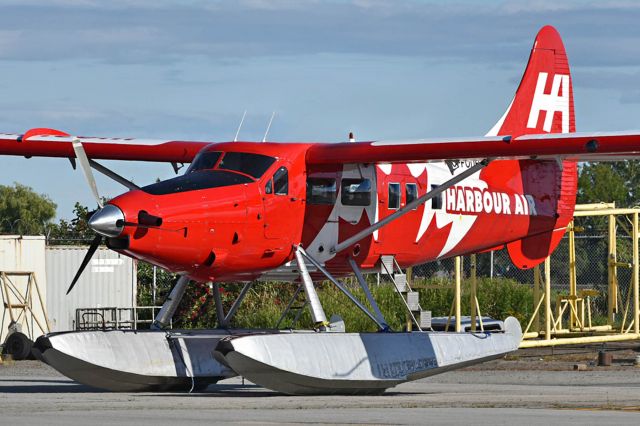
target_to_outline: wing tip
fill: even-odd
[[[67,133],[59,130],[48,128],[33,128],[26,131],[19,139],[19,141],[26,141],[33,137],[40,136],[71,136]]]

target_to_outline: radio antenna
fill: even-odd
[[[275,115],[275,111],[273,111],[264,136],[262,140],[262,142],[266,142],[266,139],[271,126],[273,120]]]
[[[236,142],[238,139],[239,133],[242,127],[247,111],[245,110],[242,117],[239,125],[235,136],[233,141]]]

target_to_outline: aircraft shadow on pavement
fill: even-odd
[[[178,393],[174,392],[168,393],[161,393],[145,394],[148,396],[169,396],[174,397],[178,396],[187,397],[236,397],[240,398],[286,397],[290,397],[290,395],[266,389],[258,385],[252,384],[243,385],[237,384],[216,384],[210,386],[205,389],[197,391],[191,393],[185,392]],[[393,397],[400,396],[421,395],[436,394],[440,392],[408,392],[388,391],[378,397]],[[372,397],[369,395],[350,395],[355,397]],[[314,395],[304,395],[300,398],[311,397]]]
[[[0,393],[11,393],[15,394],[28,393],[93,393],[104,392],[98,389],[66,380],[52,379],[0,379]],[[10,382],[11,384],[5,383]]]
[[[110,392],[62,379],[13,379],[0,379],[0,393],[20,394],[39,393],[45,394],[54,393],[110,393]],[[174,397],[178,396],[187,397],[220,397],[257,398],[290,396],[285,394],[269,390],[254,384],[215,384],[204,389],[190,393],[186,391],[182,392],[164,392],[160,393],[154,392],[121,392],[135,394],[141,397]],[[387,391],[379,397],[391,397],[401,395],[424,395],[438,392],[407,392]]]
[[[240,385],[242,384],[213,384],[204,389],[192,392],[193,393],[185,392],[155,393],[146,395],[153,396],[169,396],[174,397],[178,396],[189,397],[211,397],[215,396],[224,397],[266,397],[283,396],[283,394],[266,389],[258,385],[252,384]]]

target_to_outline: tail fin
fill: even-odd
[[[514,138],[524,134],[541,133],[566,133],[575,132],[575,118],[572,83],[567,56],[559,33],[552,26],[545,26],[537,34],[525,72],[511,104],[504,115],[487,135],[510,135]],[[517,267],[525,269],[530,268],[540,263],[554,251],[564,234],[568,223],[572,220],[577,186],[577,167],[574,161],[564,161],[561,166],[554,161],[548,161],[543,165],[538,163],[537,167],[545,167],[547,179],[558,179],[557,183],[548,182],[549,190],[555,193],[556,203],[555,210],[556,216],[552,223],[540,223],[541,218],[531,220],[527,237],[507,244],[507,248],[512,261]],[[523,172],[522,177],[523,193],[538,193],[540,184],[538,177],[532,178]]]
[[[545,26],[537,34],[525,72],[513,100],[504,115],[489,132],[487,136],[509,135],[516,137],[524,134],[541,133],[564,133],[575,132],[575,119],[572,84],[567,56],[560,35],[553,26]]]

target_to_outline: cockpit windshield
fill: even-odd
[[[250,153],[209,151],[198,154],[185,174],[174,178],[152,184],[141,188],[145,192],[154,195],[160,195],[227,186],[250,183],[260,178],[277,159],[273,157]]]
[[[275,158],[263,155],[250,153],[229,152],[224,154],[224,155],[217,168],[226,170],[235,171],[251,176],[257,179],[261,177],[275,161]]]
[[[141,188],[142,191],[154,195],[164,195],[182,192],[235,185],[249,183],[253,181],[250,177],[237,173],[218,170],[202,170],[197,172],[187,174],[163,181],[152,184]]]
[[[222,153],[220,152],[203,152],[198,154],[194,160],[189,168],[187,173],[205,169],[212,169],[216,164]]]
[[[276,160],[274,157],[258,154],[251,153],[231,152],[224,153],[220,152],[211,151],[199,153],[189,168],[187,174],[198,171],[210,169],[221,170],[226,170],[234,172],[238,172],[252,177],[256,179],[260,178]]]

